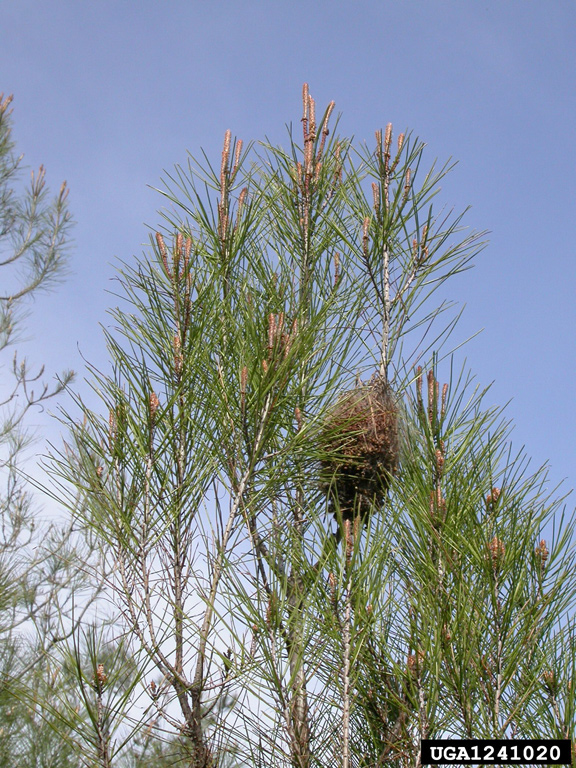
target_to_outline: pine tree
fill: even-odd
[[[0,435],[0,474],[2,485],[0,496],[0,766],[10,768],[37,766],[60,768],[77,764],[76,759],[50,726],[38,704],[39,699],[51,696],[57,687],[53,668],[46,661],[46,655],[73,626],[74,595],[87,587],[78,570],[77,551],[67,526],[41,524],[37,514],[37,501],[24,471],[28,448],[34,440],[28,421],[30,415],[69,385],[73,374],[65,371],[54,386],[44,382],[44,367],[34,371],[16,352],[9,360],[10,351],[21,339],[20,333],[34,297],[40,292],[52,289],[66,272],[71,219],[68,207],[68,192],[65,182],[56,196],[50,197],[43,167],[32,173],[29,188],[22,185],[22,156],[16,155],[12,135],[11,98],[0,95],[0,246],[3,288],[0,292],[0,351],[5,355]]]
[[[451,303],[436,298],[483,248],[482,235],[462,231],[462,218],[435,212],[434,199],[451,164],[424,171],[424,144],[410,134],[376,131],[375,147],[358,147],[329,129],[334,103],[317,122],[314,101],[304,85],[301,141],[289,130],[288,149],[265,144],[246,148],[227,131],[219,168],[193,160],[167,177],[165,222],[142,257],[119,268],[119,306],[112,310],[113,330],[105,329],[112,372],[90,371],[101,409],[90,409],[80,393],[64,419],[71,427],[66,449],[52,458],[56,493],[100,542],[108,562],[109,586],[137,662],[140,680],[132,691],[144,709],[140,739],[164,738],[174,749],[174,766],[419,766],[421,737],[573,737],[575,664],[573,520],[546,490],[546,470],[530,474],[524,455],[514,455],[501,411],[485,406],[486,395],[458,365],[447,344],[459,316]],[[105,753],[90,752],[85,764],[107,766],[130,752],[119,723]]]

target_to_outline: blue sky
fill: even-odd
[[[25,352],[54,372],[70,366],[82,373],[82,355],[99,365],[106,364],[99,323],[106,323],[115,259],[139,254],[163,200],[147,186],[159,186],[161,174],[203,147],[217,162],[226,128],[244,139],[284,140],[286,122],[299,120],[302,82],[306,81],[320,108],[333,98],[342,114],[341,131],[372,143],[375,130],[392,121],[399,131],[409,127],[428,144],[428,160],[454,158],[460,163],[443,185],[442,202],[458,210],[473,206],[466,220],[472,228],[490,230],[490,243],[473,269],[453,281],[451,296],[467,305],[458,337],[485,330],[461,352],[483,386],[495,381],[488,401],[499,404],[512,400],[506,414],[515,421],[514,445],[525,445],[536,466],[550,459],[552,480],[576,484],[575,328],[576,100],[576,3],[572,0],[265,0],[156,0],[91,0],[0,0],[0,91],[14,94],[14,136],[28,166],[45,165],[53,190],[66,178],[76,224],[71,276],[57,292],[36,302]]]

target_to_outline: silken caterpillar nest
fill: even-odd
[[[328,414],[322,434],[321,482],[335,517],[351,520],[358,516],[365,518],[374,507],[382,504],[391,481],[398,468],[400,447],[399,430],[399,410],[396,396],[389,384],[381,375],[375,374],[367,384],[361,384],[341,395]]]

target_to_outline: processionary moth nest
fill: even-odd
[[[366,517],[373,508],[383,503],[391,478],[397,471],[399,459],[399,419],[397,399],[388,382],[376,373],[367,384],[361,384],[341,395],[327,417],[322,437],[322,448],[324,455],[321,461],[322,486],[327,494],[335,517],[351,520],[358,516]]]

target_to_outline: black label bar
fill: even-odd
[[[464,765],[484,764],[489,765],[548,765],[571,764],[571,740],[547,739],[523,740],[515,739],[491,740],[427,739],[422,739],[421,744],[421,761],[423,765],[437,764]]]

